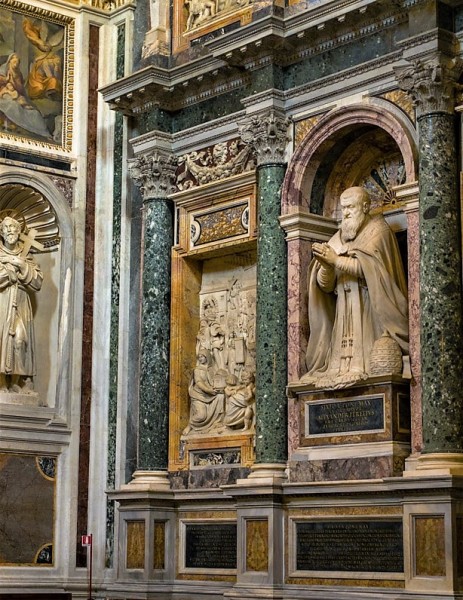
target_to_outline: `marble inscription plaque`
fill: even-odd
[[[344,401],[331,401],[306,404],[307,418],[307,437],[314,435],[326,435],[355,432],[384,430],[384,396],[378,396],[365,398],[351,399]]]
[[[211,524],[187,524],[185,534],[185,565],[187,568],[218,569],[236,569],[237,565],[237,527],[235,523],[215,523]]]
[[[340,521],[302,522],[296,524],[297,545],[296,564],[296,570],[311,571],[383,572],[390,573],[400,573],[404,571],[403,539],[403,532],[402,521],[395,520],[379,521]]]

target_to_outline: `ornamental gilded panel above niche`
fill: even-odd
[[[245,25],[251,22],[252,18],[253,7],[256,3],[251,0],[174,0],[174,52],[178,52],[187,48],[192,40],[236,22]]]
[[[74,36],[74,21],[67,17],[9,0],[0,0],[0,137],[15,141],[31,141],[36,145],[71,150],[71,139],[74,56],[73,52]]]

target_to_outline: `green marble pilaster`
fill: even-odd
[[[281,188],[285,173],[285,166],[280,164],[259,166],[257,174],[258,220],[257,297],[256,344],[256,457],[258,463],[282,463],[287,461],[287,400],[285,391],[287,383],[287,256],[285,235],[279,224],[281,204]]]
[[[281,189],[285,174],[284,153],[287,142],[289,121],[279,111],[272,110],[250,116],[241,123],[240,132],[242,139],[254,148],[257,158],[257,195],[258,217],[256,325],[256,460],[258,464],[281,464],[287,462],[287,400],[286,396],[287,374],[287,251],[284,231],[278,222],[281,211]]]
[[[138,460],[137,471],[167,471],[168,457],[169,364],[170,316],[171,266],[171,249],[173,242],[173,218],[170,203],[167,198],[175,171],[175,160],[171,155],[161,155],[156,152],[136,159],[131,166],[131,174],[136,184],[140,186],[144,203],[143,210],[143,260],[142,283],[141,343],[139,402]]]
[[[462,294],[461,285],[461,219],[458,187],[457,148],[455,132],[454,100],[455,86],[461,69],[457,61],[439,51],[425,61],[415,60],[410,67],[396,69],[400,86],[410,94],[417,109],[419,139],[420,233],[420,329],[424,454],[463,453],[463,398],[461,392],[461,379],[463,371]]]

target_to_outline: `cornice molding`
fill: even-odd
[[[152,66],[143,69],[100,89],[104,99],[111,108],[128,115],[136,115],[157,106],[171,112],[250,84],[251,71],[271,63],[284,66],[352,42],[396,25],[409,17],[400,5],[391,6],[390,0],[340,0],[325,6],[315,7],[287,17],[269,15],[204,43],[209,55],[170,69]],[[363,22],[358,23],[359,12]]]

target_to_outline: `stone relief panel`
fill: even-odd
[[[254,431],[255,409],[255,361],[256,275],[255,264],[245,264],[223,271],[223,259],[213,259],[204,264],[202,284],[200,294],[200,323],[196,338],[196,365],[192,373],[188,391],[190,406],[189,422],[183,433],[183,437],[201,434],[232,434],[237,431]]]
[[[262,0],[174,0],[174,51],[178,52],[188,48],[190,41],[217,29],[225,27],[234,22],[239,21],[242,26],[251,22],[253,9],[257,9],[262,4]]]
[[[185,29],[187,32],[208,22],[219,16],[223,16],[225,13],[239,10],[251,4],[252,0],[184,0],[184,7],[186,8],[188,15],[186,22]]]

